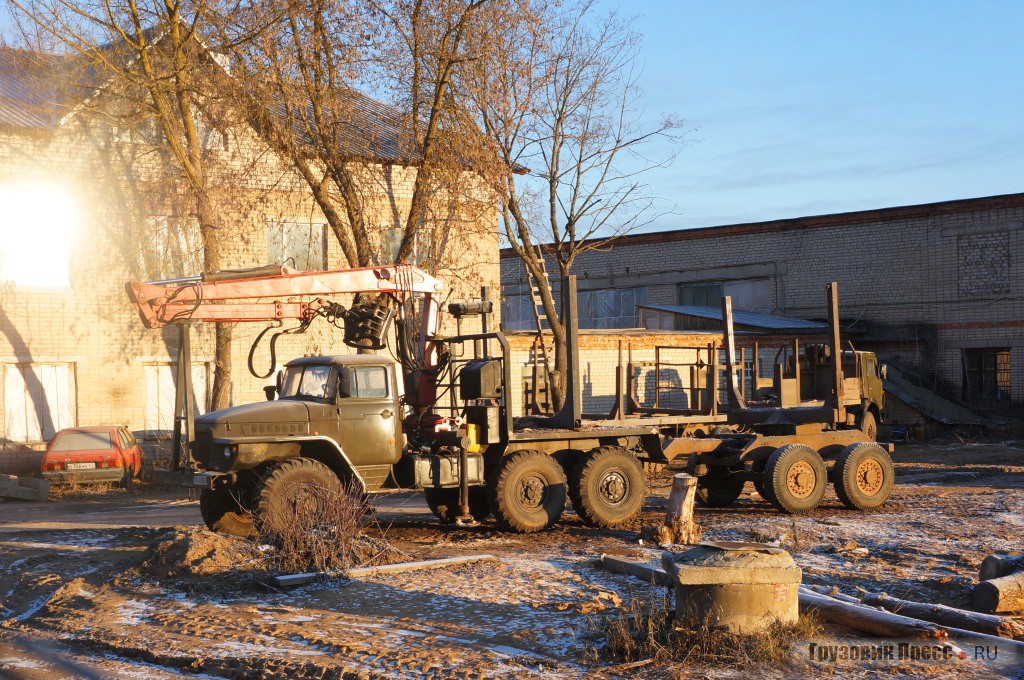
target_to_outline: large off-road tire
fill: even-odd
[[[549,527],[560,518],[565,508],[567,480],[561,466],[549,455],[533,450],[523,450],[508,455],[498,464],[488,485],[488,490],[491,509],[497,519],[517,532],[528,533],[539,531]]]
[[[764,472],[764,485],[772,496],[770,501],[775,507],[784,512],[795,514],[809,512],[819,505],[827,487],[827,470],[824,462],[818,452],[808,446],[800,444],[788,444],[775,450],[769,459]]]
[[[243,537],[251,537],[257,534],[251,513],[245,510],[239,502],[236,490],[231,485],[213,490],[204,490],[200,497],[200,508],[202,516],[208,528],[216,532]]]
[[[707,474],[698,477],[696,496],[696,500],[701,506],[718,508],[727,507],[733,504],[739,497],[743,491],[745,484],[744,480],[736,478],[727,466],[710,465]]]
[[[623,448],[615,446],[601,446],[586,453],[574,468],[570,478],[569,491],[573,506],[578,516],[590,525],[605,528],[615,528],[627,523],[639,513],[646,495],[646,477],[642,466],[636,458]]]
[[[865,410],[861,417],[859,425],[859,429],[864,433],[866,441],[873,442],[877,440],[877,420],[873,412],[869,410]]]
[[[763,470],[761,476],[753,481],[756,490],[762,499],[769,503],[774,505],[774,501],[772,499],[770,487],[766,486],[763,473]]]
[[[841,502],[849,508],[861,510],[871,510],[883,505],[891,493],[895,478],[895,471],[888,452],[880,446],[872,442],[863,442],[849,445],[839,454],[833,471],[835,491]]]
[[[449,524],[455,522],[460,515],[459,502],[460,489],[456,488],[424,488],[424,498],[432,513],[444,523]],[[469,509],[473,519],[479,522],[485,520],[491,513],[490,507],[485,487],[471,486],[469,490]]]
[[[285,461],[271,468],[263,475],[255,493],[255,502],[257,529],[267,533],[281,533],[289,526],[299,503],[311,502],[316,507],[324,504],[320,514],[325,514],[327,510],[326,503],[339,500],[344,494],[344,488],[341,481],[333,471],[321,462],[310,458],[296,457]]]

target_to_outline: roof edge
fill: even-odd
[[[1024,207],[1024,193],[1014,193],[920,204],[837,213],[745,223],[688,228],[620,236],[612,240],[611,247],[680,241],[693,239],[723,237],[843,226],[889,219],[904,219],[985,209]],[[503,258],[516,256],[512,248],[503,248],[499,254]],[[608,239],[591,239],[583,243],[601,242]]]

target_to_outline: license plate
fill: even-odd
[[[96,469],[96,462],[84,462],[82,463],[67,463],[65,467],[68,470],[75,470]]]

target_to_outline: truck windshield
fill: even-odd
[[[334,400],[336,394],[337,380],[332,366],[322,365],[301,365],[286,368],[280,399]]]

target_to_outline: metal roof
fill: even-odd
[[[0,126],[28,129],[51,129],[60,125],[63,119],[78,106],[102,90],[106,82],[106,74],[86,57],[73,54],[52,54],[0,46]],[[334,113],[326,116],[335,129],[325,133],[335,137],[334,146],[341,155],[396,163],[417,164],[421,158],[399,110],[355,90],[343,93],[344,100],[332,107]],[[306,128],[313,126],[312,110],[292,112],[288,117],[283,103],[272,113],[287,120],[300,141],[306,144],[314,144]],[[104,46],[104,58],[119,64],[130,63],[131,55],[118,47]]]
[[[828,330],[828,325],[824,323],[794,318],[763,314],[739,310],[733,310],[733,324],[773,330]],[[713,320],[722,321],[722,312],[721,308],[686,305],[638,305],[638,307]]]

